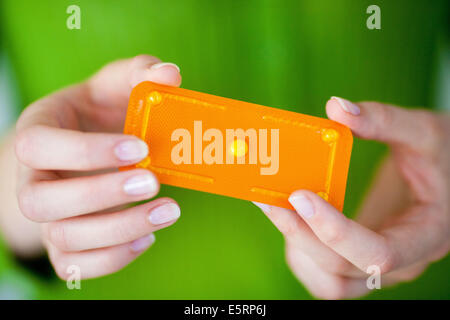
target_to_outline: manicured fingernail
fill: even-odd
[[[157,69],[167,66],[171,66],[175,68],[180,72],[180,69],[176,64],[167,62],[162,62],[164,63],[158,63],[151,66],[151,69]]]
[[[333,96],[331,99],[335,99],[339,104],[344,111],[353,115],[359,115],[360,113],[360,109],[358,106],[351,102],[345,99],[338,97]]]
[[[130,178],[125,181],[123,188],[125,192],[129,195],[142,195],[157,192],[158,184],[155,177],[150,174],[144,174],[142,175],[137,175]]]
[[[138,161],[143,159],[147,156],[148,152],[148,147],[145,142],[141,140],[134,139],[132,140],[123,141],[115,147],[114,152],[118,159],[122,161]]]
[[[312,202],[306,197],[302,195],[293,195],[289,197],[289,201],[299,214],[300,213],[305,219],[311,218],[314,214],[314,210]]]
[[[148,248],[155,242],[155,238],[154,234],[150,234],[133,241],[132,243],[131,241],[130,247],[133,252],[141,252]]]
[[[180,208],[174,203],[167,203],[153,209],[150,213],[149,220],[153,225],[157,225],[169,222],[170,221],[177,219],[180,217]]]
[[[266,204],[253,201],[253,205],[254,204],[258,207],[265,213],[269,213],[271,209],[271,206]]]

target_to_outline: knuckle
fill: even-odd
[[[26,128],[30,115],[32,115],[35,111],[39,104],[42,99],[34,102],[27,106],[20,115],[17,120],[16,125],[15,127],[17,132],[22,130],[22,129]]]
[[[57,248],[60,250],[65,251],[69,251],[70,249],[69,245],[68,245],[66,228],[63,222],[53,222],[52,223],[48,223],[47,228],[47,237],[50,242]]]
[[[356,121],[353,125],[354,128],[360,132],[363,138],[379,139],[385,130],[386,127],[391,125],[393,118],[392,111],[389,106],[383,105],[379,103],[371,101],[364,101],[359,104],[367,110],[367,116],[360,119],[360,121]]]
[[[67,264],[63,262],[63,259],[56,259],[56,262],[55,260],[53,261],[52,262],[53,267],[56,274],[60,279],[65,281],[68,280],[68,279],[70,275],[67,271]]]
[[[321,263],[322,268],[327,271],[331,272],[335,274],[344,274],[350,270],[351,270],[352,265],[346,260],[338,256],[332,261],[325,261]]]
[[[421,115],[421,122],[424,126],[423,131],[423,136],[425,137],[424,141],[425,141],[424,145],[427,150],[433,155],[437,154],[437,153],[441,152],[441,146],[443,145],[445,138],[445,133],[440,121],[435,115],[429,112],[425,111],[420,111]]]
[[[15,151],[16,156],[19,161],[23,163],[28,163],[34,152],[33,150],[35,145],[33,141],[38,134],[41,130],[40,126],[33,126],[19,132],[16,136],[14,143]]]
[[[285,237],[289,238],[293,236],[297,233],[297,231],[296,227],[290,224],[279,224],[279,228],[281,232]]]
[[[80,152],[80,154],[78,158],[81,163],[80,162],[80,167],[83,168],[94,168],[95,166],[95,161],[94,161],[96,154],[96,152],[91,152],[95,150],[91,144],[91,140],[85,137],[88,137],[83,133],[82,132],[80,139],[76,139],[78,140],[78,145]]]
[[[67,268],[69,265],[66,260],[67,260],[66,256],[62,253],[53,248],[49,253],[49,258],[55,272],[58,277],[62,280],[67,280],[70,276],[68,272],[67,273]]]
[[[375,138],[380,136],[385,130],[385,128],[391,128],[393,124],[394,119],[392,107],[393,108],[394,107],[384,105],[377,103],[373,103],[373,108],[377,109],[376,110],[377,120],[374,126],[372,126],[372,130],[373,130],[372,134]]]
[[[132,58],[131,65],[133,67],[141,67],[150,64],[156,63],[160,61],[158,58],[150,55],[145,54],[141,54]]]
[[[321,241],[330,247],[333,247],[337,245],[344,240],[344,239],[346,235],[346,223],[332,224],[326,222],[322,222],[321,224],[320,222],[320,230],[319,232]]]
[[[127,75],[128,73],[128,79],[132,86],[134,86],[143,81],[142,76],[142,69],[149,69],[152,65],[161,62],[159,61],[162,61],[155,57],[148,55],[138,55],[131,59],[131,61],[128,66]]]
[[[281,233],[287,238],[292,238],[297,235],[298,235],[300,227],[298,223],[299,222],[292,223],[288,223],[285,221],[276,221],[274,224],[278,227]]]
[[[26,185],[19,190],[17,198],[18,198],[18,205],[20,210],[24,216],[30,220],[37,222],[40,222],[39,211],[36,205],[34,188],[30,185]]]
[[[135,238],[136,234],[135,229],[136,231],[136,227],[130,220],[129,222],[125,222],[121,223],[113,230],[114,238],[116,241],[121,242],[126,242],[131,241]]]
[[[114,255],[105,255],[102,260],[102,265],[107,274],[111,274],[116,272],[120,270],[129,262],[124,259],[120,259]]]
[[[396,256],[391,248],[386,241],[381,251],[380,255],[376,258],[374,260],[372,264],[378,266],[381,274],[385,274],[390,272],[395,269],[396,263],[395,258]]]
[[[14,142],[15,152],[17,159],[21,162],[25,162],[26,157],[27,153],[27,148],[29,144],[29,140],[27,135],[26,132],[22,132],[17,134]]]

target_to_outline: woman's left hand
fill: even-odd
[[[346,125],[360,138],[380,141],[390,145],[390,152],[384,163],[356,221],[349,219],[314,192],[303,190],[294,191],[289,199],[296,212],[255,202],[285,236],[287,261],[293,272],[315,297],[327,299],[355,298],[369,293],[367,280],[370,274],[379,271],[381,275],[381,286],[390,285],[415,278],[423,272],[430,263],[447,255],[450,247],[450,116],[421,110],[409,110],[373,102],[352,103],[346,100],[334,97],[327,102],[327,113],[330,119]]]

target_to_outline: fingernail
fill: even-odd
[[[157,225],[165,223],[176,219],[180,217],[180,208],[174,203],[167,203],[157,207],[150,212],[149,220],[153,225]]]
[[[360,113],[360,109],[358,106],[351,102],[345,99],[338,97],[333,96],[333,97],[330,98],[333,99],[337,100],[339,104],[344,111],[353,115],[359,115]]]
[[[311,201],[306,197],[302,195],[293,195],[289,197],[289,201],[298,213],[300,213],[303,217],[307,219],[312,217],[314,214],[314,209]]]
[[[169,66],[171,66],[175,68],[180,72],[180,69],[176,64],[167,62],[162,62],[164,63],[158,63],[151,66],[151,69],[158,69],[162,67]]]
[[[131,241],[130,247],[133,252],[141,252],[148,248],[155,242],[155,238],[154,234],[150,234],[133,241],[132,243]]]
[[[258,207],[265,213],[269,213],[271,209],[271,206],[266,204],[253,201],[253,205],[254,204]]]
[[[125,181],[123,188],[125,192],[129,195],[142,195],[156,192],[157,188],[158,188],[158,184],[154,176],[150,174],[145,174],[141,175],[137,175],[130,178]]]
[[[118,159],[122,161],[138,161],[143,159],[147,156],[148,152],[148,146],[144,141],[135,139],[137,140],[130,140],[124,141],[119,144],[115,147],[114,152]]]

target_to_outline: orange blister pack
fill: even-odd
[[[136,165],[124,167],[120,169],[145,168],[152,171],[159,179],[160,183],[259,202],[286,208],[292,208],[287,198],[294,190],[307,189],[315,192],[341,211],[343,207],[347,177],[352,145],[352,134],[348,128],[334,121],[188,90],[147,82],[141,83],[134,88],[130,97],[124,130],[125,134],[135,135],[145,141],[149,147],[149,156]]]

